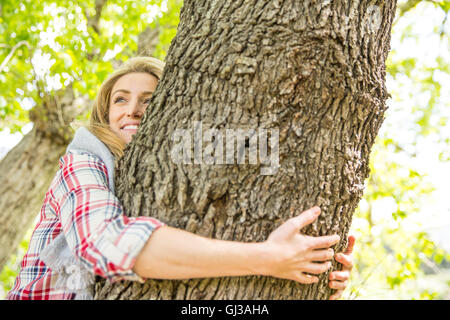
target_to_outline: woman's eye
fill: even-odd
[[[151,99],[149,97],[147,100],[146,98],[143,102],[146,104],[148,104],[149,103]]]
[[[114,103],[116,103],[125,101],[126,100],[122,97],[117,97],[114,99]]]

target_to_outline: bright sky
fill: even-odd
[[[436,141],[436,136],[430,136],[419,140],[417,148],[417,158],[398,158],[394,161],[407,164],[415,168],[420,173],[427,174],[428,178],[437,189],[423,206],[419,214],[409,216],[407,224],[402,224],[412,229],[423,228],[429,232],[431,237],[450,253],[450,204],[448,200],[450,187],[450,162],[444,163],[439,161],[438,154],[446,147],[448,151],[449,145],[439,145]],[[413,21],[412,31],[420,35],[419,43],[414,40],[408,40],[400,45],[400,33],[393,33],[391,48],[397,51],[398,55],[402,57],[414,56],[423,61],[433,61],[439,55],[449,58],[449,48],[440,41],[438,36],[433,32],[433,28],[439,26],[444,17],[438,10],[434,10],[429,6],[424,5],[422,11],[408,13],[409,17],[401,20],[394,30],[398,30],[405,27]],[[401,105],[401,103],[421,104],[426,103],[428,98],[426,94],[417,94],[410,98],[411,92],[415,92],[412,80],[404,77],[399,81],[387,81],[388,90],[398,92],[402,101],[389,100],[387,116],[380,133],[386,132],[395,134],[395,138],[403,144],[407,144],[413,140],[415,134],[412,129],[413,119],[412,114],[406,111],[410,106]],[[440,115],[446,115],[450,120],[450,87],[450,75],[443,72],[435,73],[442,86],[442,93],[440,109]],[[11,134],[8,129],[0,131],[0,157],[19,142],[23,135],[19,133]],[[375,218],[389,215],[396,210],[396,203],[392,199],[386,198],[372,204]],[[37,67],[43,74],[49,69],[48,64],[43,63]],[[25,134],[32,128],[32,123],[22,128]],[[450,33],[450,18],[445,25],[446,33]],[[119,52],[120,48],[110,52],[110,59]],[[51,41],[54,35],[45,35],[45,42]],[[158,14],[152,6],[152,15]],[[39,60],[45,62],[46,58]]]

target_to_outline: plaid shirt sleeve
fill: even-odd
[[[131,218],[124,215],[122,206],[114,194],[108,187],[108,181],[107,168],[101,159],[91,153],[75,153],[69,152],[60,159],[60,183],[54,195],[60,205],[59,216],[68,245],[84,266],[95,274],[105,278],[112,282],[121,280],[144,281],[144,279],[132,271],[137,256],[154,230],[165,224],[151,217],[137,217]]]

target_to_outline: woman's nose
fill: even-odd
[[[138,102],[140,101],[132,101],[128,109],[128,116],[139,117],[140,117],[143,115],[143,111],[140,103]]]

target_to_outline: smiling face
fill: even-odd
[[[127,144],[131,141],[133,135],[136,133],[141,120],[152,94],[157,86],[158,79],[148,73],[128,73],[117,80],[111,91],[109,106],[109,124],[112,131],[116,133],[121,140]]]

